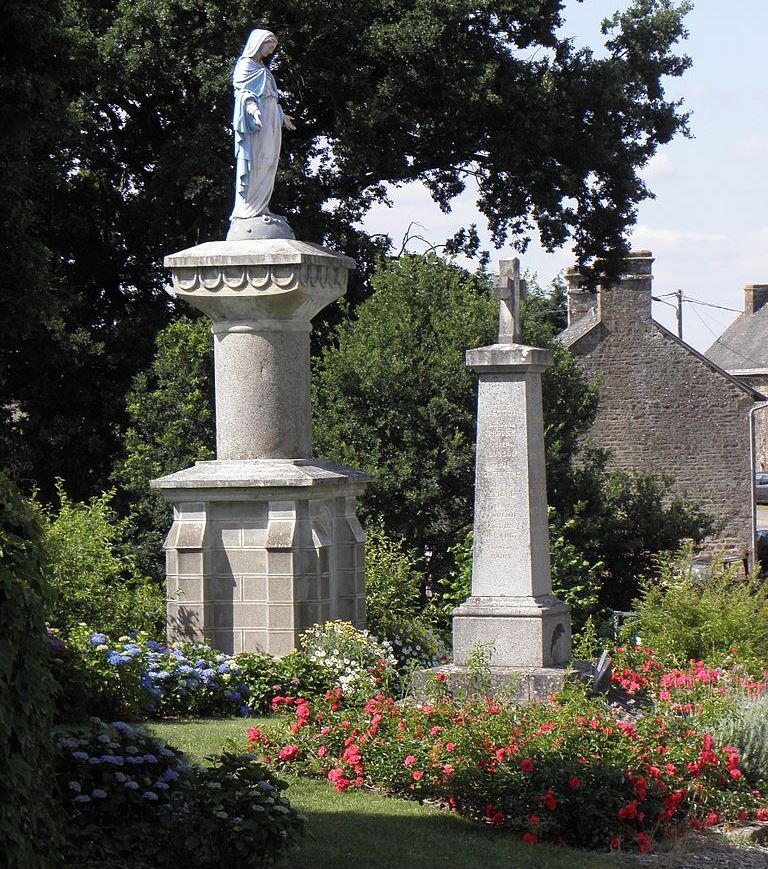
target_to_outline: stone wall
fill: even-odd
[[[588,438],[596,445],[611,451],[611,466],[673,476],[679,491],[686,491],[723,525],[706,548],[727,550],[742,555],[751,549],[753,515],[751,488],[749,409],[754,405],[754,396],[663,327],[651,320],[651,253],[637,252],[628,259],[627,272],[616,286],[598,293],[597,323],[589,331],[569,344],[590,376],[601,378],[599,414]],[[578,276],[571,274],[568,281],[576,283]],[[569,345],[566,331],[562,339]]]
[[[768,472],[768,406],[755,410],[755,471]],[[737,378],[767,397],[768,397],[768,372],[765,373],[741,376]]]

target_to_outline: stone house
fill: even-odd
[[[706,352],[707,358],[736,378],[768,396],[768,284],[749,284],[745,288],[744,311]],[[755,470],[768,472],[768,407],[755,410],[756,431]]]
[[[600,401],[597,418],[589,436],[594,445],[609,450],[611,466],[671,476],[680,491],[686,492],[719,521],[720,529],[707,545],[707,551],[722,550],[743,558],[753,552],[755,519],[752,492],[753,408],[765,398],[753,386],[733,376],[651,318],[652,255],[649,251],[636,251],[627,258],[623,276],[607,290],[599,286],[597,293],[584,289],[582,277],[575,268],[565,272],[568,289],[568,327],[558,338],[577,355],[588,375],[600,378]]]

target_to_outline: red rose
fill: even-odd
[[[532,773],[534,768],[533,762],[529,759],[523,759],[520,764],[520,768],[523,773],[527,775]]]
[[[581,782],[579,778],[575,776],[571,776],[569,779],[569,786],[571,790],[575,791],[579,789],[581,785]]]
[[[279,758],[286,761],[291,761],[297,757],[298,751],[298,746],[289,744],[282,748],[279,753]]]

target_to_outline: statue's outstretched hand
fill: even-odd
[[[260,110],[256,103],[252,101],[248,101],[246,104],[246,110],[253,119],[256,126],[261,127],[261,115]]]
[[[295,131],[296,129],[293,121],[293,117],[284,114],[283,122],[285,127],[289,130]]]

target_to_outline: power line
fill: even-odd
[[[684,296],[682,300],[690,303],[718,309],[738,313],[744,313],[741,310],[714,304],[695,299],[691,297]]]
[[[713,336],[720,345],[734,353],[742,359],[753,364],[757,367],[762,368],[764,364],[746,355],[740,351],[722,341],[721,337],[717,335],[705,321],[695,307],[692,310],[702,324]]]

